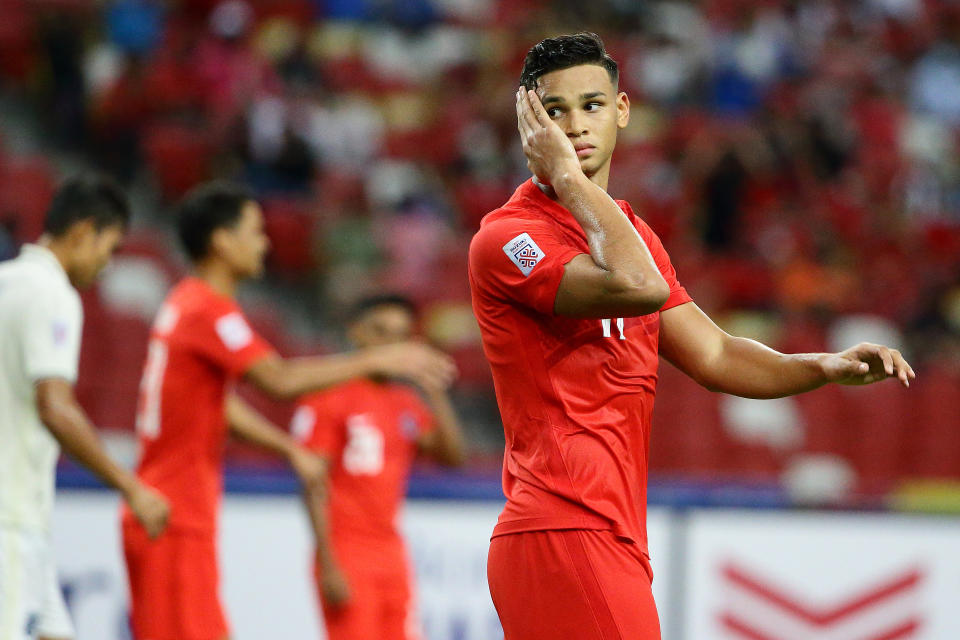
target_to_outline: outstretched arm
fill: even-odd
[[[838,353],[790,354],[780,353],[756,341],[727,334],[693,303],[686,303],[661,313],[660,352],[673,364],[707,389],[744,397],[761,399],[781,397],[806,392],[830,382],[852,385],[870,384],[890,377],[897,377],[904,387],[909,387],[909,381],[915,377],[914,371],[897,350],[880,345],[864,343]]]
[[[276,355],[265,357],[254,363],[246,373],[246,377],[261,390],[277,399],[288,400],[356,378],[377,374],[401,378],[420,384],[447,386],[455,376],[455,367],[449,357],[423,344],[409,342],[370,348],[345,354],[284,359]]]

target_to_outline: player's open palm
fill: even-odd
[[[528,167],[542,184],[554,184],[555,180],[565,174],[581,171],[580,163],[572,142],[556,123],[551,120],[535,91],[527,91],[521,88],[516,95],[516,103],[519,132]]]
[[[371,348],[368,353],[374,360],[377,372],[392,377],[401,378],[427,388],[448,388],[458,374],[452,358],[436,349],[418,342],[404,342]]]
[[[350,591],[349,584],[344,574],[337,567],[330,567],[322,571],[319,581],[321,595],[323,602],[327,607],[336,608],[342,607],[346,605],[350,598]]]
[[[170,513],[169,504],[164,496],[153,489],[142,484],[137,484],[126,498],[128,504],[133,514],[144,528],[150,538],[155,538],[161,534],[166,527]]]
[[[904,387],[909,387],[909,381],[915,378],[916,374],[898,350],[870,343],[862,343],[841,352],[828,355],[823,364],[826,375],[830,381],[848,385],[862,385],[874,383],[892,377],[898,378]]]

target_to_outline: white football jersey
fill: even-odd
[[[48,378],[62,378],[72,383],[76,382],[83,317],[80,299],[59,262],[50,250],[34,245],[25,245],[17,258],[0,264],[0,524],[25,530],[48,531],[53,501],[56,462],[59,454],[58,443],[41,422],[36,408],[34,382]]]

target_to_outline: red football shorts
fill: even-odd
[[[651,589],[651,575],[647,560],[634,544],[620,540],[610,531],[584,530],[551,530],[515,533],[493,537],[488,558],[488,580],[492,598],[504,630],[505,640],[661,640],[658,616]]]
[[[413,590],[405,566],[396,572],[377,575],[359,574],[346,570],[351,598],[342,607],[330,607],[321,602],[326,632],[328,640],[423,640],[414,604]]]
[[[166,532],[154,540],[150,540],[143,528],[136,523],[125,520],[123,527],[123,539],[131,599],[131,624],[135,640],[223,640],[229,633],[219,596],[219,576],[215,542],[212,537],[192,532]]]

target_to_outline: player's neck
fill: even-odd
[[[194,273],[196,277],[202,280],[215,291],[221,295],[230,298],[234,298],[238,284],[238,280],[230,269],[225,265],[215,260],[210,260],[196,264],[194,269]]]
[[[608,188],[610,169],[610,163],[608,162],[590,177],[589,175],[590,180],[606,192]]]
[[[44,234],[37,240],[35,244],[50,251],[57,260],[75,288],[77,286],[70,276],[71,269],[70,250],[63,242],[58,242],[57,239],[48,234]]]

